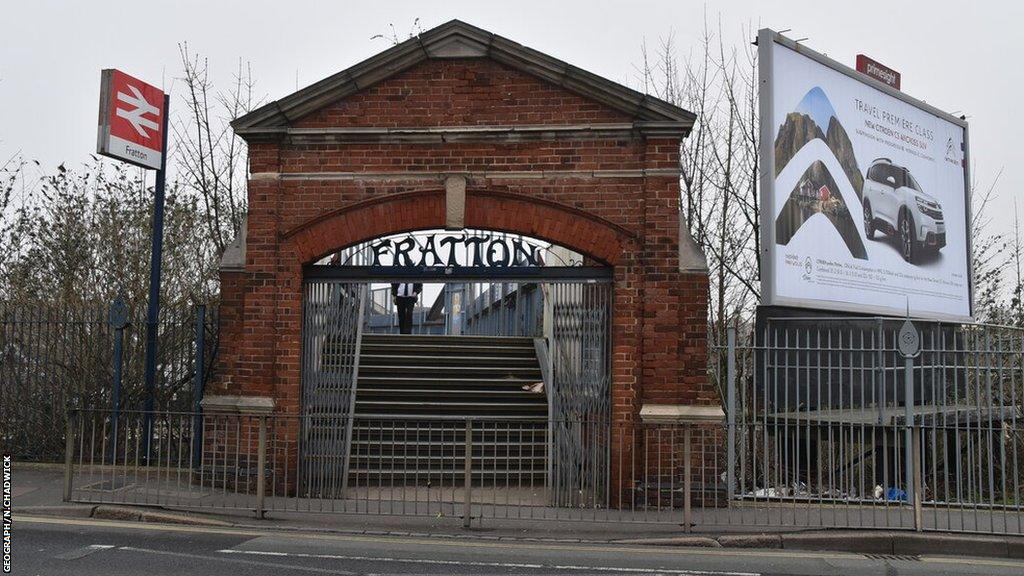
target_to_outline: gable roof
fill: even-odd
[[[298,119],[368,87],[428,59],[441,59],[486,57],[560,86],[570,91],[627,114],[639,121],[680,129],[688,133],[696,115],[677,106],[596,75],[487,31],[457,20],[452,20],[388,49],[351,67],[278,100],[260,107],[232,121],[231,125],[237,133],[244,136],[277,131]]]

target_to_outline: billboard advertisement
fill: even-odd
[[[762,298],[763,304],[891,315],[910,314],[915,317],[965,321],[972,317],[970,214],[967,181],[967,123],[765,29],[759,33],[761,178]]]

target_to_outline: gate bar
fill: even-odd
[[[463,528],[470,528],[471,524],[472,475],[472,456],[473,444],[472,440],[473,422],[472,418],[465,418],[465,443],[464,466],[464,492],[463,515]]]

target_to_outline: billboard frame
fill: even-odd
[[[772,115],[774,109],[773,46],[778,44],[812,60],[819,64],[961,128],[963,132],[964,149],[963,154],[965,221],[969,309],[969,315],[932,313],[925,317],[932,320],[973,323],[975,311],[974,302],[974,275],[970,174],[969,129],[967,121],[910,96],[767,28],[762,28],[757,33],[758,59],[759,136],[760,174],[759,185],[761,253],[761,306],[782,306],[896,317],[906,315],[895,313],[891,307],[818,300],[781,297],[774,293],[776,274],[774,263],[777,249],[772,234],[766,234],[773,229],[775,206],[775,192],[774,123]]]

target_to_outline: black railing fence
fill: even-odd
[[[145,308],[126,309],[126,325],[114,321],[111,304],[73,307],[33,306],[0,303],[0,439],[4,452],[20,460],[39,461],[61,461],[65,450],[65,419],[69,409],[141,410],[144,404]],[[209,380],[218,343],[216,306],[165,305],[161,312],[154,398],[156,410],[195,410],[194,389]],[[196,342],[201,329],[203,353],[200,378],[196,378],[197,353]]]
[[[117,330],[106,309],[66,310],[0,308],[0,429],[5,449],[21,459],[65,459],[65,500],[186,507],[216,507],[270,511],[460,516],[465,524],[490,519],[668,523],[684,527],[803,528],[872,528],[1024,534],[1024,329],[996,326],[938,324],[887,319],[774,321],[754,331],[729,328],[725,342],[710,346],[709,377],[723,394],[724,421],[615,420],[554,415],[533,419],[446,414],[411,416],[377,414],[199,413],[195,390],[203,388],[217,346],[216,315],[204,307],[166,307],[161,320],[155,413],[140,411],[145,397],[143,367],[145,327],[137,310],[122,335],[120,400],[115,408]],[[309,451],[320,438],[306,433],[313,428],[335,435],[348,450]],[[565,400],[584,407],[587,395],[577,391]],[[589,448],[566,457],[564,446]]]

